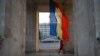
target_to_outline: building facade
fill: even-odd
[[[50,37],[50,28],[49,24],[45,23],[41,23],[40,25],[39,23],[39,27],[41,39],[48,38]]]

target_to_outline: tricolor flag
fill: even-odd
[[[69,31],[68,31],[69,29],[68,28],[69,28],[69,20],[68,17],[66,16],[65,15],[59,4],[57,1],[52,1],[52,3],[55,4],[52,6],[55,7],[55,10],[54,11],[56,12],[54,13],[55,15],[54,15],[57,21],[57,22],[56,22],[57,24],[56,24],[56,33],[57,35],[56,36],[59,37],[61,40],[68,40],[69,39]],[[51,6],[50,9],[52,9]],[[52,21],[49,22],[51,23]],[[50,20],[51,20],[51,17]],[[50,0],[51,1],[51,0]],[[51,13],[51,12],[50,13]],[[52,17],[52,16],[51,16]],[[52,18],[53,19],[53,18]],[[50,26],[51,27],[51,26]],[[51,31],[51,30],[50,31]]]

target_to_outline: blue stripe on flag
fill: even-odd
[[[56,22],[55,11],[55,7],[53,1],[54,0],[50,0],[50,35],[55,36],[57,35],[56,30]]]

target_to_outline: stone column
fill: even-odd
[[[5,0],[0,0],[0,50],[2,46],[2,45],[4,38],[4,28],[5,22],[4,24],[5,20],[4,22],[5,18]],[[0,51],[1,54],[1,49]]]
[[[0,0],[1,4],[3,1],[5,1],[4,4],[1,5],[5,8],[5,11],[1,11],[5,14],[3,15],[5,19],[4,36],[4,39],[3,44],[0,51],[1,51],[0,56],[25,56],[25,42],[26,28],[26,12],[25,14],[26,10],[26,1],[25,0]],[[0,17],[1,19],[1,15]]]
[[[26,32],[27,30],[26,37],[27,35],[26,40],[26,52],[31,52],[36,51],[36,40],[37,42],[36,38],[37,34],[36,36],[37,27],[37,23],[36,25],[37,21],[37,14],[36,16],[37,10],[37,4],[35,0],[34,1],[32,0],[27,0],[27,23],[25,24],[27,24],[26,28],[27,26]]]
[[[95,18],[96,30],[96,37],[98,41],[99,45],[98,47],[100,48],[100,0],[94,0],[94,2],[95,8],[94,6],[95,10]],[[99,51],[98,54],[100,56],[100,49],[97,50]]]
[[[96,34],[95,25],[95,19],[94,14],[95,16],[94,9],[94,0],[74,0],[73,3],[74,3],[73,6],[74,11],[73,26],[73,30],[74,44],[75,56],[97,56],[96,47],[96,37],[95,32]]]
[[[95,17],[96,21],[95,19],[96,25],[96,34],[97,38],[100,38],[100,5],[99,7],[100,3],[100,0],[94,0],[94,2],[95,8],[94,6],[95,10]]]
[[[4,26],[5,14],[5,0],[0,0],[0,36],[3,36],[4,34]]]

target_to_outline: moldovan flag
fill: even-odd
[[[69,28],[68,30],[69,26],[69,21],[68,17],[66,17],[63,11],[60,7],[59,3],[56,1],[50,0],[50,35],[53,35],[58,37],[62,40],[69,40]]]
[[[69,18],[66,16],[65,15],[63,11],[57,1],[54,1],[55,9],[55,14],[57,21],[57,27],[56,31],[57,33],[57,37],[58,37],[62,40],[69,40]]]

